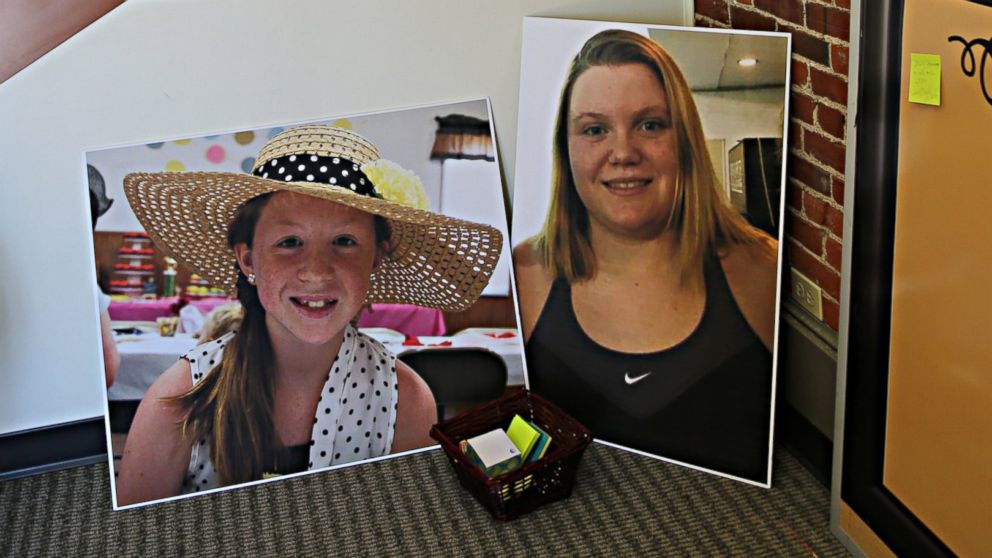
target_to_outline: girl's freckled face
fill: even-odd
[[[252,249],[241,243],[234,249],[244,272],[256,274],[255,283],[260,301],[266,312],[266,322],[274,343],[281,340],[297,343],[324,344],[335,340],[361,309],[371,286],[370,276],[376,264],[378,251],[372,215],[349,207],[312,197],[289,192],[280,192],[273,195],[261,212],[254,234]]]
[[[589,214],[590,226],[627,235],[653,235],[665,230],[674,202],[678,170],[675,134],[672,126],[668,99],[657,77],[645,64],[632,63],[614,66],[593,66],[575,80],[569,103],[567,127],[569,160],[576,190]]]

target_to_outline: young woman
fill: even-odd
[[[572,62],[562,93],[554,136],[552,200],[542,233],[516,247],[514,256],[531,389],[554,400],[602,439],[699,466],[763,482],[768,473],[777,242],[749,225],[720,195],[692,95],[676,64],[659,45],[643,36],[623,31],[605,31],[589,39]]]
[[[126,442],[116,489],[118,506],[257,480],[268,476],[322,468],[430,445],[429,429],[436,420],[434,400],[424,381],[377,342],[354,329],[352,322],[363,307],[370,302],[404,302],[451,310],[465,309],[477,299],[492,273],[502,240],[498,231],[487,226],[454,219],[404,204],[426,199],[409,173],[382,159],[373,145],[355,133],[335,128],[314,126],[291,129],[274,137],[260,152],[251,176],[232,173],[165,173],[128,175],[124,186],[135,213],[158,246],[216,285],[236,291],[245,313],[237,330],[193,349],[157,379],[140,404]]]

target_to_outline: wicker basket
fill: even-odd
[[[544,504],[568,497],[571,493],[575,476],[582,453],[592,440],[592,434],[577,421],[543,398],[526,390],[518,392],[479,406],[433,426],[430,436],[438,441],[448,457],[463,487],[485,506],[498,522],[511,520]],[[552,442],[546,455],[539,460],[498,476],[490,477],[477,468],[459,448],[461,441],[497,428],[506,429],[516,414],[536,424],[551,436]]]

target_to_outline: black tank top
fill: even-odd
[[[269,473],[283,475],[304,471],[308,469],[308,460],[310,447],[310,443],[277,448],[274,453],[267,458],[266,464],[263,470]]]
[[[733,298],[717,257],[706,257],[704,271],[706,302],[700,322],[688,337],[671,348],[651,353],[623,353],[601,346],[587,336],[576,319],[572,304],[570,284],[563,279],[556,279],[525,348],[530,388],[553,401],[591,430],[597,438],[686,463],[765,483],[769,456],[772,357],[745,320]]]

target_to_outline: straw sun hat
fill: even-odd
[[[290,191],[346,205],[387,219],[391,233],[388,253],[374,274],[366,303],[403,303],[454,311],[467,309],[480,295],[491,276],[501,252],[502,236],[496,228],[426,211],[427,199],[416,176],[393,163],[382,159],[376,147],[357,133],[338,128],[312,125],[290,129],[273,137],[260,151],[251,174],[223,172],[168,172],[127,174],[123,185],[134,214],[159,248],[217,286],[234,293],[237,277],[236,258],[227,244],[227,228],[242,203],[267,192]]]

